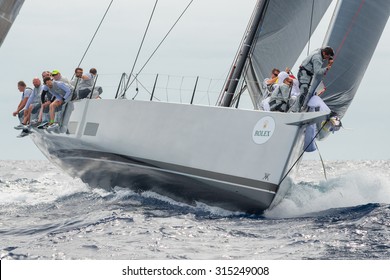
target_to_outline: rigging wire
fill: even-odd
[[[194,1],[192,0],[191,0],[179,17],[172,26],[164,37],[153,52],[152,53],[147,60],[133,79],[130,83],[128,83],[126,90],[125,88],[125,93],[128,89],[133,83],[137,78],[137,77],[142,71],[146,66],[154,55],[165,40],[176,25],[188,9],[192,3]],[[124,95],[123,93],[122,98]]]
[[[280,185],[292,170],[302,157],[306,151],[310,146],[322,130],[328,122],[329,121],[325,121],[322,126],[318,131],[317,133],[310,142],[305,148],[297,159],[294,163],[286,173],[281,180],[278,185]]]
[[[86,49],[77,67],[81,67],[80,66],[86,55],[96,35],[108,12],[113,2],[113,0],[111,0],[111,1],[104,14],[95,32]]]
[[[327,175],[324,162],[321,154],[318,147],[317,143],[315,141],[315,145],[319,155],[322,165],[324,173],[325,180],[327,180]]]
[[[181,80],[180,88],[179,89],[180,103],[182,103],[182,88],[184,80],[185,77],[183,76]]]
[[[158,1],[159,0],[156,0],[151,14],[145,31],[139,48],[134,62],[132,68],[127,82],[123,93],[121,96],[122,98],[125,96],[126,92],[129,87],[130,78],[132,77],[134,69],[138,60],[138,58],[142,48],[148,31],[154,14]],[[133,99],[135,98],[134,96]]]
[[[168,75],[167,80],[166,87],[165,92],[166,90],[166,99],[168,103],[169,101],[169,97],[168,88],[170,80],[170,75]]]
[[[210,88],[212,83],[212,79],[211,78],[207,89],[208,104],[210,106],[211,105],[210,100],[210,94],[209,96]]]
[[[138,81],[137,79],[136,84],[136,93],[134,97],[131,99],[134,100],[135,99],[139,92]]]

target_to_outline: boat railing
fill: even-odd
[[[168,74],[153,74],[143,73],[137,77],[133,76],[134,81],[128,85],[128,75],[125,73],[105,73],[99,72],[99,81],[95,84],[103,89],[102,98],[111,99],[109,98],[120,99],[124,98],[129,99],[151,101],[165,102],[211,106],[215,106],[218,102],[222,90],[225,82],[225,78],[212,78],[201,76],[183,76]],[[239,96],[241,100],[239,103],[240,108],[253,108],[251,98],[247,92]],[[119,75],[119,84],[117,79]]]
[[[215,104],[217,100],[224,83],[223,79],[200,77],[202,76],[183,76],[163,74],[144,74],[141,76],[137,76],[132,84],[126,88],[128,79],[128,75],[123,73],[116,87],[115,99],[121,98],[167,102],[172,102],[192,104],[213,105]],[[106,86],[104,86],[106,92]]]

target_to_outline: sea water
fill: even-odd
[[[257,260],[327,260],[331,259],[342,260],[390,259],[390,161],[339,161],[325,162],[326,180],[321,163],[316,161],[303,161],[298,172],[299,178],[279,205],[259,216],[229,211],[199,203],[195,206],[190,206],[151,192],[138,194],[124,188],[116,188],[111,192],[91,188],[79,179],[70,177],[47,161],[0,161],[0,259],[57,259],[126,260],[154,259],[165,260],[181,259],[200,260],[210,259]]]

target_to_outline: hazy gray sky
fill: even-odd
[[[1,130],[0,147],[0,160],[15,159],[43,159],[44,157],[28,137],[21,139],[16,138],[19,132],[12,128],[19,122],[11,115],[20,100],[20,94],[17,89],[17,82],[22,79],[31,86],[34,76],[40,76],[41,71],[58,69],[70,79],[74,69],[78,64],[110,1],[106,0],[87,1],[65,0],[50,1],[46,0],[26,1],[0,50],[0,72],[2,101],[0,105]],[[158,74],[170,74],[172,80],[179,76],[194,77],[198,76],[219,79],[224,79],[229,69],[242,37],[256,0],[227,1],[223,0],[195,0],[187,12],[145,69],[143,73]],[[342,130],[319,144],[323,159],[390,159],[390,134],[387,120],[389,116],[390,92],[382,76],[390,62],[390,28],[388,23],[355,98],[342,123],[349,130]],[[99,82],[104,88],[103,98],[114,98],[121,73],[130,72],[155,0],[114,0],[110,10],[85,59],[81,66],[85,69],[96,67],[99,73]],[[139,60],[138,68],[142,65],[189,2],[182,0],[160,0]],[[321,46],[332,11],[328,11],[323,22],[318,28],[311,43],[313,49]],[[301,62],[307,52],[306,48],[297,63]],[[316,153],[304,158],[318,158]]]

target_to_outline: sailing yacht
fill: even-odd
[[[341,119],[345,114],[354,97],[390,14],[390,2],[386,0],[367,1],[363,0],[342,0],[338,2],[323,45],[333,47],[335,51],[335,61],[331,70],[320,83],[321,92],[312,89],[329,110],[319,110],[312,108],[298,112],[272,112],[260,110],[264,92],[261,84],[272,69],[294,64],[330,4],[331,0],[258,0],[255,7],[243,40],[219,99],[214,106],[174,103],[151,100],[130,100],[122,98],[108,99],[89,99],[75,100],[68,103],[63,113],[61,127],[56,131],[35,129],[30,137],[47,158],[73,176],[78,177],[91,186],[110,189],[116,186],[127,187],[139,192],[152,191],[191,204],[200,202],[234,211],[260,213],[280,202],[292,185],[291,175],[309,146],[317,139],[325,137],[332,129],[331,114]],[[243,94],[249,94],[253,107],[249,109],[243,109],[237,106]],[[118,120],[125,120],[125,128],[118,124]],[[314,128],[314,133],[307,133]]]

